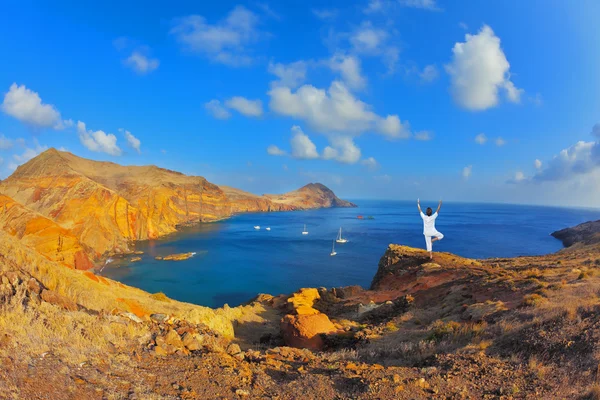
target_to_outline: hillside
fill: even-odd
[[[345,399],[550,398],[598,398],[597,369],[600,362],[600,244],[582,244],[545,256],[473,260],[446,253],[435,253],[432,261],[423,250],[391,244],[381,258],[370,289],[358,287],[303,289],[289,295],[261,295],[245,306],[215,310],[171,300],[160,294],[153,295],[86,272],[65,268],[24,246],[17,238],[0,232],[0,363],[0,397],[15,398],[230,398],[293,398]]]
[[[9,197],[31,213],[25,215],[40,215],[66,230],[78,240],[92,259],[97,260],[115,253],[128,253],[134,250],[135,241],[157,238],[174,232],[183,226],[203,222],[211,222],[230,217],[232,213],[252,211],[281,211],[351,205],[339,199],[328,189],[321,185],[309,185],[290,195],[282,195],[282,201],[277,201],[229,188],[222,189],[199,176],[190,176],[154,166],[122,166],[114,163],[94,161],[78,157],[70,153],[49,149],[18,168],[12,175],[0,183],[0,193]],[[36,234],[29,231],[29,237]]]
[[[576,244],[580,246],[585,245],[600,243],[600,220],[596,221],[592,221],[580,224],[576,226],[553,232],[552,236],[562,241],[565,247],[569,247]]]

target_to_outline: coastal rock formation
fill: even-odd
[[[23,244],[32,248],[49,259],[71,268],[86,270],[92,268],[93,264],[88,254],[75,235],[69,230],[59,225],[53,221],[23,206],[7,196],[0,194],[0,229],[9,234],[21,240]]]
[[[81,158],[67,152],[49,149],[18,168],[11,176],[0,182],[0,192],[26,208],[51,220],[74,235],[95,259],[115,253],[130,253],[133,249],[133,243],[138,240],[154,239],[174,232],[183,226],[204,222],[210,222],[229,217],[232,213],[252,211],[284,211],[310,208],[348,206],[352,204],[339,199],[322,184],[310,184],[297,191],[272,199],[266,196],[259,197],[230,188],[222,189],[199,176],[190,176],[154,166],[123,166],[109,162],[101,162]]]
[[[339,199],[330,189],[323,185],[318,183],[311,183],[295,191],[279,195],[268,195],[259,196],[233,188],[225,186],[220,187],[231,201],[232,205],[232,212],[236,213],[249,212],[291,211],[320,208],[339,207],[356,207],[354,203]]]
[[[597,243],[600,243],[600,220],[596,221],[591,221],[572,227],[553,232],[551,235],[556,238],[562,241],[565,247],[569,247],[575,244],[581,245],[589,245]]]

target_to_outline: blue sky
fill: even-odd
[[[16,167],[47,147],[62,148],[84,157],[126,164],[154,164],[258,193],[284,192],[316,180],[347,198],[437,199],[591,206],[600,204],[600,126],[593,128],[600,120],[600,32],[594,17],[600,13],[600,3],[592,1],[509,1],[379,0],[319,2],[295,1],[284,2],[173,2],[168,6],[145,2],[100,2],[91,7],[87,2],[4,2],[0,9],[0,54],[4,54],[0,69],[0,177],[9,176]]]

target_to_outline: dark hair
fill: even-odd
[[[433,212],[431,207],[428,207],[426,210],[426,214],[427,216],[431,216]]]

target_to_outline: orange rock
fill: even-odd
[[[306,348],[313,350],[321,350],[323,346],[323,340],[320,334],[324,334],[331,333],[336,331],[335,327],[329,319],[327,315],[321,313],[310,315],[287,315],[282,318],[280,327],[285,342],[289,347]]]

